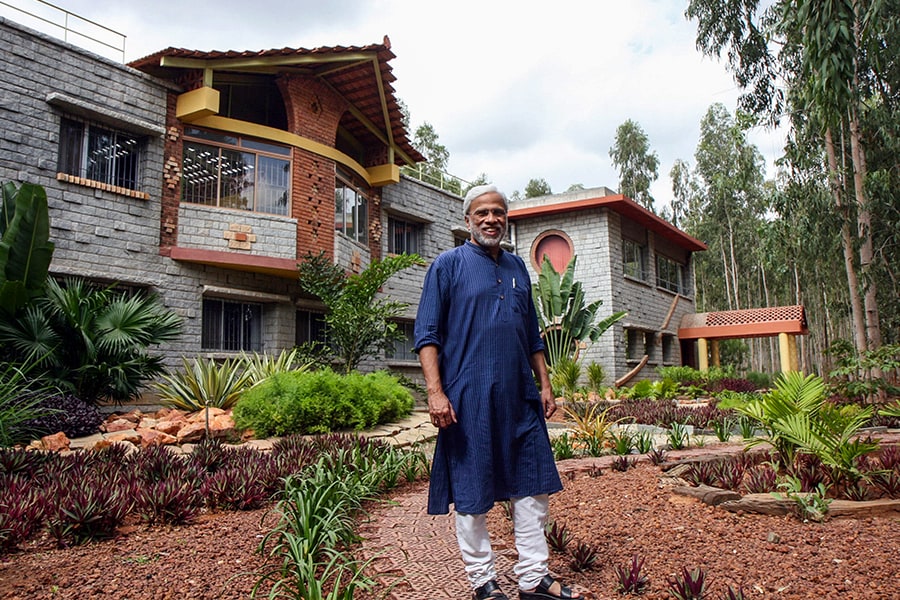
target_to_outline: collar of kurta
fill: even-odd
[[[493,261],[499,263],[503,254],[505,252],[502,247],[500,249],[496,259],[491,255],[489,251],[477,243],[471,240],[466,240],[465,246],[479,253]]]

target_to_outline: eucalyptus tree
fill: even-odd
[[[614,143],[609,152],[614,166],[619,171],[619,192],[637,202],[649,210],[654,211],[654,200],[649,190],[651,185],[658,177],[659,160],[657,154],[650,150],[649,138],[638,123],[629,118],[617,128]]]
[[[862,131],[867,111],[897,94],[896,40],[900,10],[897,0],[778,0],[769,3],[758,0],[690,0],[685,16],[698,21],[697,46],[707,55],[719,57],[724,53],[738,85],[745,91],[741,99],[741,108],[774,124],[787,112],[795,124],[798,120],[807,124],[801,131],[814,137],[822,149],[835,210],[844,221],[841,238],[858,351],[881,345],[876,273],[877,259],[874,229],[880,225],[874,220],[866,182],[868,167],[867,145],[873,140]]]
[[[695,153],[697,193],[693,195],[691,233],[707,242],[710,251],[699,255],[697,263],[699,273],[710,278],[703,284],[717,287],[723,291],[722,297],[706,295],[713,308],[737,309],[747,302],[741,302],[741,278],[749,266],[748,257],[756,242],[753,236],[763,210],[763,159],[756,147],[749,143],[739,125],[722,104],[713,104],[701,121],[701,137]]]

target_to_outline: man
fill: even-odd
[[[582,597],[549,576],[549,552],[544,534],[550,494],[562,489],[544,420],[555,412],[556,406],[543,356],[544,349],[532,300],[529,274],[521,258],[500,248],[507,231],[508,199],[493,185],[474,187],[464,198],[463,212],[471,237],[465,244],[440,255],[428,270],[415,324],[415,342],[426,383],[431,421],[439,429],[431,473],[428,504],[428,514],[448,514],[451,502],[455,507],[457,539],[475,600],[508,600],[499,587],[485,515],[496,502],[509,500],[519,558],[515,571],[519,581],[520,600]]]

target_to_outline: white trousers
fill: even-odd
[[[549,496],[545,494],[532,497],[511,498],[510,503],[510,511],[513,522],[518,559],[514,572],[518,579],[520,590],[530,590],[536,587],[540,581],[549,571],[549,550],[544,532],[549,510]],[[485,514],[468,514],[456,513],[456,533],[467,576],[473,588],[477,588],[497,577]]]

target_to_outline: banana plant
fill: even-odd
[[[42,295],[55,245],[49,241],[49,212],[46,192],[41,185],[24,183],[17,189],[14,183],[8,182],[2,186],[2,206],[0,210],[0,310],[11,318],[32,299]]]
[[[569,262],[562,277],[555,269],[545,254],[537,283],[532,286],[532,293],[541,333],[545,343],[547,360],[551,368],[562,360],[567,358],[577,362],[580,351],[585,345],[587,341],[594,342],[611,326],[626,315],[624,310],[595,322],[602,300],[597,300],[586,305],[584,292],[582,283],[574,279],[576,255]]]

